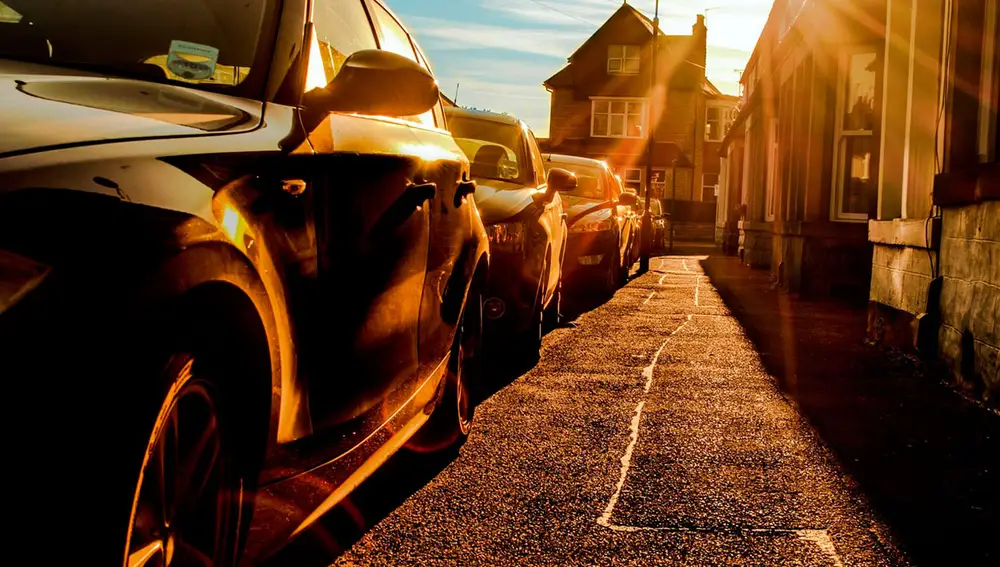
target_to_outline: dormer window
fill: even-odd
[[[609,74],[638,74],[640,67],[640,50],[639,46],[631,45],[611,45],[609,48],[607,70]]]

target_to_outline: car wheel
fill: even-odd
[[[221,392],[209,376],[199,375],[200,370],[194,358],[188,355],[173,356],[167,366],[170,387],[158,413],[143,459],[133,499],[126,544],[125,564],[131,567],[147,565],[235,565],[238,558],[241,520],[247,521],[252,501],[247,495],[249,477],[239,464],[235,441],[230,434],[235,428],[226,412]]]
[[[602,286],[602,292],[608,296],[612,296],[621,285],[621,258],[619,250],[615,250],[613,254],[612,259],[607,268]]]
[[[474,390],[480,384],[482,353],[482,296],[478,293],[470,293],[456,335],[448,365],[448,371],[441,399],[426,423],[408,444],[408,448],[420,452],[455,450],[464,443],[472,429],[475,407]]]
[[[554,295],[544,313],[544,326],[548,329],[554,329],[561,323],[562,315],[561,305],[562,301],[562,290],[563,284],[560,279]]]

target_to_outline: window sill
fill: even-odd
[[[956,171],[936,175],[934,180],[933,199],[934,204],[940,206],[974,204],[989,200],[1000,200],[1000,163],[987,163]]]
[[[870,242],[883,245],[927,249],[936,249],[940,238],[941,218],[932,219],[907,219],[875,220],[869,221],[868,230],[868,238]],[[930,227],[926,226],[930,220]]]

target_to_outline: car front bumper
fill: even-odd
[[[563,277],[566,282],[575,285],[585,283],[607,272],[615,260],[619,244],[617,234],[611,231],[571,233],[568,238],[566,255],[563,268]]]

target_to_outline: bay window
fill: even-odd
[[[645,101],[639,99],[598,99],[592,101],[591,137],[628,138],[643,138],[644,132]]]

